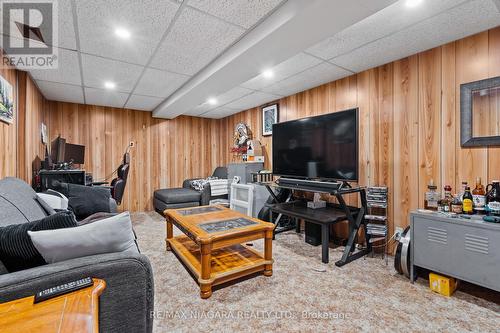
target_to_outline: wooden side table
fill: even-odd
[[[98,332],[98,299],[104,290],[106,285],[105,281],[98,279],[93,279],[95,285],[34,304],[34,296],[31,296],[0,304],[0,331],[4,333],[36,332],[45,333],[60,332],[77,333]]]

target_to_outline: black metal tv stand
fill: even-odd
[[[371,252],[371,245],[364,220],[364,216],[367,210],[367,205],[365,188],[361,187],[352,187],[347,182],[330,184],[337,184],[336,188],[332,190],[328,189],[327,182],[318,182],[320,186],[315,187],[314,181],[302,181],[290,182],[286,179],[284,181],[260,183],[268,189],[276,203],[270,206],[271,211],[270,216],[272,221],[273,212],[291,217],[297,219],[303,219],[309,222],[321,225],[322,229],[322,261],[328,264],[329,225],[346,220],[349,222],[349,237],[343,254],[341,259],[334,264],[339,267],[360,258]],[[336,197],[339,203],[334,205],[330,204],[325,208],[315,209],[307,208],[307,204],[299,201],[283,202],[279,202],[271,187],[275,186],[292,190],[297,190],[309,192],[327,193]],[[355,207],[347,205],[344,199],[344,194],[359,193],[360,197],[361,207]],[[364,228],[366,243],[365,248],[356,252],[355,246],[359,228]],[[276,221],[276,228],[279,228],[279,221]]]

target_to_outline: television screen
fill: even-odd
[[[358,180],[358,108],[350,110],[274,124],[273,129],[273,173],[277,175],[311,179],[325,179],[354,181]]]

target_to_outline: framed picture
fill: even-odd
[[[279,112],[279,105],[277,104],[273,104],[262,108],[262,134],[263,136],[267,136],[272,135],[272,125],[278,122]]]
[[[0,120],[9,123],[13,123],[14,117],[14,98],[12,85],[0,75]]]

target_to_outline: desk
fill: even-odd
[[[86,175],[85,170],[81,170],[75,169],[73,170],[41,170],[39,173],[41,185],[41,191],[43,192],[49,189],[53,189],[55,188],[54,184],[56,181],[73,184],[86,185]]]
[[[94,279],[94,285],[89,287],[34,304],[34,295],[9,302],[0,304],[0,331],[5,333],[36,332],[44,333],[69,332],[73,333],[98,332],[98,299],[104,290],[106,285],[104,281],[99,279]]]

